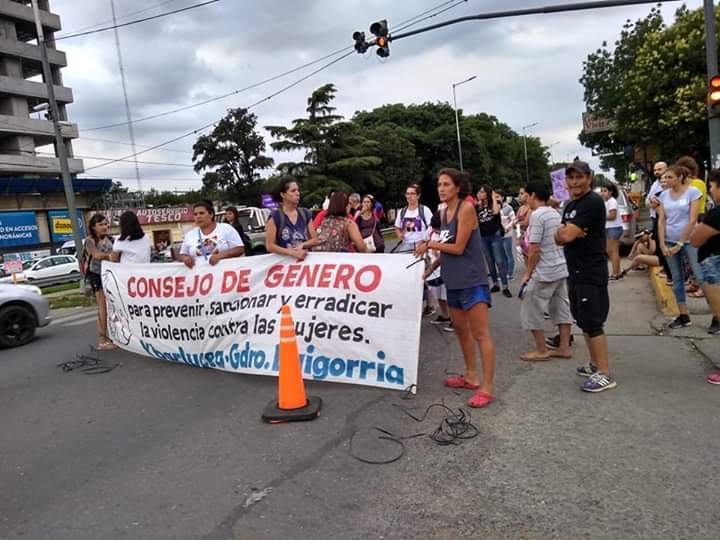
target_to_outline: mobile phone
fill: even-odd
[[[528,282],[524,282],[521,286],[518,292],[518,297],[521,301],[522,300],[526,289],[527,285]]]

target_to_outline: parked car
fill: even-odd
[[[76,249],[74,240],[64,242],[60,249],[58,250],[58,254],[76,256]]]
[[[255,254],[262,254],[267,253],[265,245],[265,225],[271,214],[270,210],[266,208],[243,206],[237,206],[238,214],[238,218],[245,232],[253,243],[253,250]],[[217,212],[217,221],[224,221],[224,212]]]
[[[69,276],[75,274],[79,275],[79,265],[76,258],[70,255],[55,255],[33,260],[23,262],[23,272],[15,275],[15,281],[32,281],[38,279],[52,278],[65,276]],[[13,282],[13,277],[9,276],[0,279],[3,282]]]
[[[47,299],[43,297],[39,288],[31,286],[0,283],[0,347],[14,347],[24,345],[32,340],[38,327],[47,326],[51,321]]]

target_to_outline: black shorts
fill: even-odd
[[[94,294],[99,291],[103,291],[102,280],[100,274],[88,271],[85,276],[85,280],[90,286]]]
[[[590,337],[597,337],[604,334],[604,323],[606,322],[609,312],[609,297],[607,285],[602,285],[583,283],[574,283],[568,279],[568,289],[571,312],[574,319],[583,332]]]

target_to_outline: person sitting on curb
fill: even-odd
[[[550,194],[549,187],[541,183],[531,183],[524,188],[528,196],[528,203],[532,211],[529,226],[529,246],[527,268],[521,284],[525,288],[521,308],[521,318],[523,329],[531,332],[535,341],[535,349],[520,356],[522,361],[543,361],[553,357],[571,359],[570,338],[572,319],[567,287],[568,269],[562,248],[555,243],[555,234],[561,223],[561,215],[547,204]],[[558,326],[560,338],[559,348],[551,351],[546,347],[544,329],[544,315],[547,311],[554,325]]]
[[[636,270],[641,270],[640,266],[649,267],[653,267],[660,266],[660,259],[655,255],[656,251],[656,243],[652,236],[651,232],[647,229],[639,233],[639,237],[634,244],[629,256],[631,262],[629,266],[623,269],[620,275],[624,277],[629,271]]]

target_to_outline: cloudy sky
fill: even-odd
[[[560,161],[578,155],[591,161],[593,156],[576,141],[584,108],[579,80],[582,61],[605,40],[614,42],[625,20],[644,17],[652,5],[478,22],[468,22],[391,43],[391,57],[383,62],[372,51],[364,56],[355,54],[253,109],[260,126],[282,124],[304,114],[305,100],[312,90],[328,82],[336,83],[338,112],[349,118],[356,110],[368,110],[386,103],[415,103],[452,100],[451,84],[476,74],[477,79],[458,88],[458,105],[468,113],[491,113],[520,133],[521,126],[539,122],[530,132],[552,147],[553,158]],[[352,31],[366,30],[371,22],[385,17],[392,27],[440,4],[443,0],[223,0],[205,7],[120,29],[120,38],[133,118],[140,118],[196,103],[258,82],[352,44]],[[90,128],[126,121],[113,31],[60,41],[56,46],[67,53],[69,66],[63,70],[64,84],[73,88],[75,101],[69,108],[70,120],[79,123],[81,138],[73,144],[76,155],[119,159],[131,153],[127,126],[96,130]],[[322,63],[259,87],[185,112],[134,124],[138,150],[167,141],[219,119],[227,108],[250,105],[320,67]],[[196,136],[191,136],[138,157],[141,161],[165,164],[139,164],[144,188],[189,190],[202,185],[191,166],[191,148]],[[51,0],[51,10],[62,18],[63,35],[111,23],[110,0]],[[472,14],[573,2],[565,0],[469,0],[415,27]],[[191,5],[201,0],[114,0],[120,23]],[[120,162],[92,169],[104,161],[85,159],[87,174],[115,178],[133,190],[136,185],[133,163]],[[665,2],[663,10],[669,21],[680,2]],[[690,9],[702,6],[701,0],[687,0]]]

